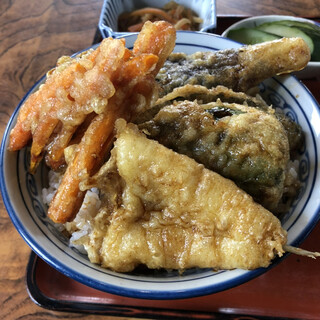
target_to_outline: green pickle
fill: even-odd
[[[310,49],[311,57],[311,61],[320,61],[320,27],[315,24],[300,21],[292,20],[278,20],[280,21],[267,22],[251,28],[242,28],[230,30],[227,35],[227,37],[236,41],[246,44],[255,44],[278,39],[284,37],[299,37],[305,40]]]

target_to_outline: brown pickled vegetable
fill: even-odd
[[[135,10],[131,12],[126,12],[120,15],[118,21],[118,27],[119,31],[126,32],[139,32],[146,21],[153,21],[165,20],[173,24],[176,30],[187,30],[198,31],[200,25],[203,21],[190,9],[178,4],[173,1],[171,1],[162,8],[145,7],[145,8]]]

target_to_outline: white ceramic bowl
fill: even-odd
[[[116,0],[105,0],[101,12],[99,22],[99,28],[103,37],[118,37],[128,33],[118,31],[118,16],[122,13],[127,12],[146,7],[150,7],[161,8],[171,0],[126,0],[122,1]],[[175,2],[193,10],[199,17],[203,19],[203,22],[200,26],[200,31],[205,32],[216,28],[216,4],[215,0],[175,0]]]
[[[319,25],[320,27],[320,24],[308,19],[298,17],[282,15],[265,15],[261,16],[257,16],[244,19],[237,22],[232,25],[225,30],[222,34],[222,36],[227,38],[230,30],[242,28],[250,28],[255,27],[263,23],[282,20],[294,20],[303,22],[307,22]],[[316,77],[320,78],[320,62],[310,61],[304,70],[294,73],[301,79],[312,78]]]
[[[262,268],[252,271],[238,270],[214,272],[208,269],[197,269],[187,270],[182,276],[175,272],[169,272],[151,271],[147,273],[134,273],[122,274],[110,271],[90,263],[87,257],[68,245],[68,239],[60,233],[46,216],[46,208],[43,204],[41,197],[41,189],[46,186],[47,176],[47,170],[43,165],[34,176],[28,172],[28,151],[24,149],[18,152],[7,152],[9,133],[16,121],[19,109],[25,100],[37,87],[44,79],[43,77],[28,93],[20,103],[10,119],[2,140],[0,158],[0,186],[5,206],[16,228],[24,239],[37,254],[46,262],[64,274],[80,282],[97,289],[115,294],[138,298],[159,299],[172,299],[193,297],[221,291],[243,283],[265,272],[269,269]],[[300,167],[299,174],[303,186],[299,198],[282,221],[284,228],[288,230],[288,243],[296,246],[307,236],[319,219],[320,178],[319,173],[320,125],[320,112],[319,106],[308,90],[293,75],[268,79],[261,86],[261,94],[276,107],[281,108],[301,125],[306,135],[306,147],[300,156]],[[212,34],[187,32],[178,32],[175,51],[190,53],[197,51],[204,51],[222,49],[241,46],[237,43]],[[128,48],[132,48],[136,35],[125,36]],[[282,259],[276,259],[272,266],[278,263]]]

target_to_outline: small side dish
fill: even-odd
[[[318,78],[320,74],[320,65],[319,54],[320,50],[319,35],[320,24],[316,21],[299,17],[284,15],[263,15],[261,16],[256,16],[243,19],[233,24],[225,30],[222,34],[223,37],[231,38],[231,36],[237,41],[244,44],[249,43],[257,43],[257,42],[274,40],[284,35],[289,36],[296,34],[302,35],[307,41],[312,52],[311,55],[311,59],[307,66],[302,70],[294,73],[299,79]],[[264,29],[268,29],[269,31],[258,29],[262,24]]]
[[[187,30],[198,31],[200,30],[200,26],[203,21],[198,15],[189,8],[177,3],[174,1],[170,1],[161,8],[147,7],[129,12],[125,12],[121,14],[118,18],[118,30],[121,32],[137,32],[141,31],[143,25],[147,21],[156,22],[154,21],[164,20],[169,22],[174,25],[176,30]]]
[[[278,39],[282,37],[301,37],[308,45],[310,50],[311,56],[311,61],[320,61],[320,26],[308,22],[291,20],[279,20],[277,21],[267,22],[259,24],[255,27],[245,27],[237,29],[233,29],[228,32],[226,36],[231,39],[238,41],[245,44],[254,44],[272,40]]]
[[[175,25],[177,30],[192,30],[206,32],[210,32],[216,28],[216,9],[215,0],[178,0],[174,1],[166,0],[161,1],[149,0],[130,0],[126,1],[110,0],[105,0],[102,9],[99,21],[99,28],[101,33],[104,38],[111,37],[118,37],[130,33],[140,31],[144,21],[166,20]]]

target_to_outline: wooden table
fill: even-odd
[[[0,80],[1,84],[0,121],[0,136],[2,137],[9,118],[19,101],[35,81],[54,65],[58,57],[78,51],[91,45],[95,34],[103,0],[92,0],[88,1],[78,0],[43,0],[39,1],[11,0],[0,0],[0,7]],[[49,311],[38,306],[31,301],[26,290],[25,281],[26,266],[30,253],[30,249],[15,229],[8,216],[1,197],[0,200],[0,319],[37,319],[72,318],[77,319],[81,318],[94,319],[95,316]],[[295,0],[291,2],[275,0],[266,1],[254,0],[227,0],[221,1],[217,0],[217,8],[218,16],[235,15],[245,16],[265,14],[285,14],[310,17],[320,17],[320,0]],[[109,317],[99,316],[103,319],[122,319],[117,317]]]

